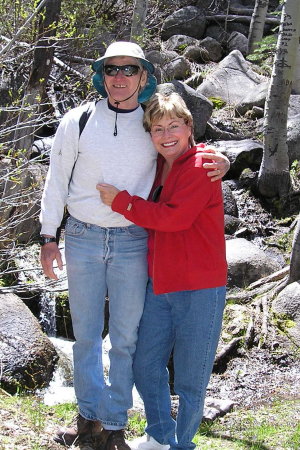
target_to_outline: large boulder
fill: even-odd
[[[193,6],[188,6],[175,11],[174,13],[167,17],[163,24],[161,36],[162,40],[166,40],[175,35],[186,35],[198,39],[202,38],[205,30],[206,24],[206,20],[205,15],[203,11]]]
[[[224,206],[224,213],[231,216],[238,217],[238,210],[236,201],[234,196],[230,187],[230,183],[229,183],[225,181],[222,184],[222,190]]]
[[[294,95],[290,95],[289,102],[288,113],[288,117],[289,119],[298,115],[300,111],[300,95],[298,94],[292,94]]]
[[[146,58],[156,66],[162,67],[167,63],[178,57],[178,53],[175,51],[163,49],[164,50],[151,50],[145,53],[146,57]]]
[[[162,69],[163,79],[167,81],[173,79],[180,80],[184,80],[190,76],[191,74],[191,69],[190,62],[185,57],[181,56],[177,56],[177,58],[176,58],[164,65]]]
[[[1,384],[8,392],[15,393],[19,390],[27,390],[34,391],[48,385],[51,380],[58,357],[54,347],[47,336],[43,333],[37,320],[20,298],[13,294],[0,294],[0,349],[1,371],[0,378]]]
[[[191,45],[199,45],[199,40],[188,36],[186,35],[172,35],[168,40],[164,42],[163,47],[165,50],[181,52],[187,47]]]
[[[228,287],[238,287],[245,288],[253,282],[281,269],[282,267],[278,261],[274,258],[270,258],[270,256],[258,247],[249,241],[243,238],[238,238],[234,239],[226,240],[226,253],[228,265]]]
[[[295,343],[300,347],[300,280],[286,286],[279,294],[273,302],[272,307],[274,312],[276,312],[283,321],[283,325],[286,331],[292,338]]]
[[[225,29],[219,25],[212,23],[207,26],[205,33],[206,37],[209,37],[214,39],[220,43],[222,47],[226,47],[229,35],[228,31],[223,30]]]
[[[198,46],[194,45],[189,45],[185,50],[183,54],[183,56],[189,60],[189,61],[194,62],[199,64],[209,62],[210,60],[209,54],[207,50],[203,47]]]
[[[220,151],[225,154],[228,158],[230,162],[230,169],[229,176],[234,178],[238,178],[244,169],[250,168],[253,172],[259,170],[262,158],[263,152],[263,144],[259,142],[249,139],[243,139],[245,140],[218,141],[214,142],[214,146]]]
[[[300,160],[300,112],[299,114],[292,117],[288,119],[287,124],[287,139],[289,158],[291,164],[294,160]]]
[[[258,85],[256,89],[251,91],[246,94],[242,101],[238,104],[237,104],[235,109],[237,114],[239,115],[243,115],[254,107],[259,107],[264,108],[265,103],[268,92],[269,85],[269,81],[265,81]]]
[[[206,127],[207,122],[211,115],[213,108],[212,103],[205,97],[198,93],[193,89],[184,83],[174,80],[171,82],[158,85],[157,91],[165,95],[169,95],[173,92],[178,92],[182,97],[186,103],[191,112],[193,116],[194,122],[194,132],[196,141],[200,140],[204,135]]]
[[[209,57],[209,61],[218,62],[222,59],[223,53],[223,49],[220,43],[215,39],[211,37],[207,36],[206,38],[200,41],[200,47],[206,49],[208,53]]]
[[[247,37],[243,34],[237,31],[233,31],[230,35],[227,42],[227,49],[229,53],[235,50],[239,50],[242,54],[245,57],[248,53],[248,41]]]
[[[209,73],[209,74],[203,83],[197,88],[197,92],[207,97],[218,97],[225,101],[228,104],[235,105],[241,103],[247,94],[252,90],[258,89],[259,85],[265,82],[265,78],[253,71],[250,63],[246,61],[240,51],[234,50],[216,66],[215,70]]]

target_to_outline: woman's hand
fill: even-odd
[[[211,181],[216,181],[222,178],[228,171],[230,167],[230,163],[227,157],[213,148],[208,147],[208,148],[205,147],[204,151],[201,156],[206,159],[210,159],[213,161],[210,163],[204,163],[203,166],[206,169],[212,169],[207,174],[208,177],[211,177]]]
[[[111,206],[115,197],[120,191],[114,186],[109,184],[103,183],[99,183],[101,184],[97,184],[96,189],[100,192],[100,196],[103,203],[108,206]]]

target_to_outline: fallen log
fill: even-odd
[[[224,346],[216,356],[215,359],[214,363],[213,372],[217,373],[221,373],[226,370],[226,366],[229,360],[233,357],[234,357],[237,350],[244,337],[236,337],[231,340],[228,344]]]
[[[251,20],[251,16],[228,15],[227,15],[226,14],[222,15],[206,16],[207,21],[210,22],[216,22],[220,21],[235,22],[246,23],[250,24]],[[274,25],[280,25],[280,19],[278,18],[274,18],[268,17],[264,20],[266,24]]]

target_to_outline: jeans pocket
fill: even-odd
[[[136,225],[132,225],[127,228],[128,235],[135,238],[139,238],[144,239],[148,237],[148,232],[143,228]]]
[[[65,234],[71,236],[79,236],[83,235],[86,229],[86,225],[83,222],[79,221],[73,217],[71,216],[69,216],[67,220],[66,226],[65,229]]]

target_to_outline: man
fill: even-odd
[[[115,42],[108,47],[104,55],[93,64],[95,74],[93,78],[94,86],[103,97],[109,99],[97,102],[79,139],[79,121],[84,107],[74,108],[64,116],[56,134],[52,150],[49,170],[42,199],[41,218],[41,261],[45,275],[57,280],[53,267],[54,260],[62,268],[61,254],[55,241],[56,231],[60,224],[66,204],[69,215],[65,232],[65,247],[70,306],[74,333],[76,341],[73,348],[74,364],[74,386],[79,409],[77,428],[61,430],[56,438],[58,442],[70,445],[77,439],[82,450],[130,450],[124,438],[124,429],[127,423],[127,411],[132,407],[132,389],[133,385],[132,360],[136,348],[137,330],[143,309],[147,279],[147,232],[113,211],[100,201],[96,185],[104,181],[147,199],[153,182],[156,168],[156,153],[148,133],[143,130],[143,110],[139,104],[149,99],[156,89],[153,65],[145,59],[143,51],[137,44],[128,42]],[[109,377],[106,383],[103,376],[101,335],[104,321],[104,303],[107,292],[109,297],[109,332],[111,344]],[[209,165],[215,170],[210,175],[214,180],[222,177],[228,168],[228,160],[221,155],[213,155],[214,162]]]

